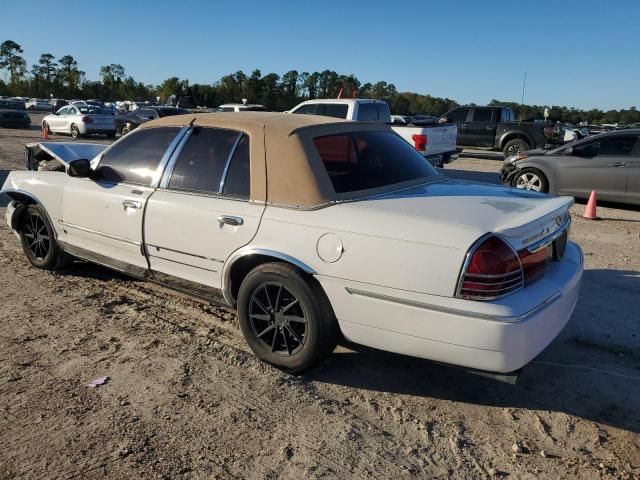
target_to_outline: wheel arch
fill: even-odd
[[[498,147],[499,149],[503,149],[506,143],[512,140],[521,139],[528,143],[530,147],[533,147],[534,145],[531,138],[526,134],[516,131],[508,131],[503,133],[500,139]]]
[[[313,275],[316,273],[314,269],[298,259],[287,254],[269,249],[250,247],[235,251],[224,264],[222,274],[222,293],[226,302],[231,306],[235,306],[238,293],[242,282],[248,273],[256,267],[263,264],[273,262],[279,262],[288,264],[293,266],[305,274],[309,279],[313,279]]]
[[[32,193],[21,190],[3,190],[2,192],[11,198],[15,203],[15,209],[12,214],[10,221],[10,226],[12,230],[17,231],[19,221],[29,205],[38,205],[41,209],[54,231],[57,239],[57,231],[53,222],[42,202]]]

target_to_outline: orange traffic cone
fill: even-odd
[[[43,125],[42,130],[42,137],[44,140],[48,140],[49,138],[49,134],[48,129],[47,127]]]
[[[596,190],[592,191],[584,213],[582,218],[594,220],[598,218],[596,212]]]

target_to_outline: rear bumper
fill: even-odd
[[[91,126],[85,126],[84,130],[85,131],[80,133],[89,134],[101,134],[116,133],[116,129],[115,126],[101,126],[95,127]]]
[[[484,371],[505,373],[515,371],[526,365],[551,343],[562,330],[572,315],[578,298],[583,269],[582,252],[576,244],[569,242],[563,260],[550,267],[542,286],[534,284],[507,298],[514,305],[509,315],[493,315],[481,312],[484,302],[462,301],[455,303],[456,307],[463,306],[468,310],[431,305],[403,298],[392,297],[369,291],[359,290],[320,280],[331,301],[343,333],[351,341],[379,349]],[[528,302],[528,297],[544,298],[533,305],[529,302],[526,311],[520,311]]]

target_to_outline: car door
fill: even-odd
[[[498,110],[491,108],[473,108],[468,121],[464,123],[465,135],[466,141],[465,145],[481,147],[492,147],[495,139],[497,118]]]
[[[68,111],[69,107],[64,107],[58,110],[56,115],[50,116],[47,120],[49,127],[52,132],[56,132],[61,131],[62,127],[64,123],[64,119]]]
[[[582,198],[587,198],[592,190],[597,191],[598,197],[603,200],[616,201],[624,201],[626,193],[628,177],[632,160],[632,153],[637,142],[637,136],[620,134],[618,135],[610,135],[600,138],[595,138],[575,146],[558,160],[555,173],[555,183],[557,193],[567,194]]]
[[[81,113],[77,106],[69,106],[65,115],[61,119],[62,121],[60,127],[60,131],[67,133],[71,133],[71,124],[77,121],[77,116]]]
[[[190,290],[197,290],[199,284],[217,289],[221,288],[221,273],[224,262],[235,250],[249,243],[256,233],[265,207],[264,202],[257,203],[249,200],[250,180],[249,143],[253,140],[258,146],[251,152],[262,151],[259,146],[263,139],[250,139],[247,134],[237,131],[213,128],[195,127],[181,150],[170,163],[159,188],[149,200],[145,217],[144,236],[151,269],[156,277],[175,286],[184,288],[185,282]]]
[[[157,127],[133,132],[115,143],[98,158],[93,178],[69,178],[64,189],[62,204],[62,222],[64,233],[63,241],[71,245],[71,252],[85,258],[107,264],[132,273],[139,273],[147,270],[147,261],[142,250],[142,229],[145,204],[159,182],[163,166],[179,138],[187,130],[179,127]]]
[[[640,137],[635,137],[637,138],[634,151],[632,155],[631,162],[629,169],[625,202],[640,205]]]

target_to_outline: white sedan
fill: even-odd
[[[115,116],[112,111],[100,107],[89,105],[68,105],[45,117],[42,122],[42,128],[50,133],[64,133],[76,138],[89,134],[105,134],[109,138],[115,138],[116,133]]]
[[[76,257],[236,308],[244,337],[258,357],[285,370],[299,373],[319,363],[332,352],[339,337],[376,348],[491,372],[515,372],[535,357],[562,331],[576,305],[583,268],[582,250],[568,238],[572,198],[450,179],[442,175],[386,125],[344,121],[318,116],[251,112],[172,116],[149,122],[105,149],[90,161],[79,157],[73,146],[46,150],[65,165],[66,171],[11,172],[1,191],[13,198],[6,211],[6,220],[21,241],[25,256],[35,267],[52,270],[65,267]]]

